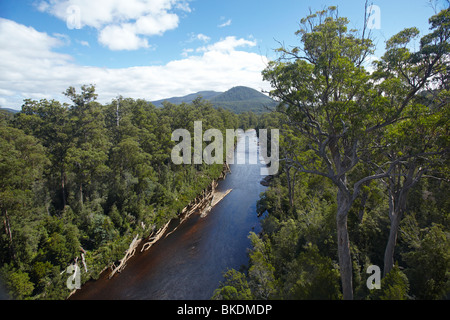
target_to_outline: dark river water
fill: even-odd
[[[111,279],[107,279],[109,272],[101,276],[99,280],[88,282],[70,298],[73,299],[131,299],[136,300],[145,299],[164,300],[203,300],[210,299],[214,291],[223,279],[223,273],[232,268],[239,269],[241,265],[246,265],[248,261],[247,249],[251,247],[248,237],[250,231],[260,232],[260,222],[256,212],[256,203],[265,187],[260,184],[263,177],[259,169],[265,166],[258,160],[256,165],[248,160],[257,152],[256,148],[247,148],[239,154],[246,157],[245,164],[230,164],[231,171],[224,180],[220,181],[217,189],[221,191],[232,189],[234,190],[215,206],[207,216],[193,215],[179,226],[177,230],[165,238],[163,237],[148,250],[142,253],[137,250],[135,256],[129,260],[125,269]],[[237,151],[244,144],[247,136],[250,144],[257,145],[256,130],[249,130],[239,136]]]

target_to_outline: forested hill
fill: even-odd
[[[219,92],[213,91],[201,91],[196,93],[195,93],[184,96],[167,98],[159,100],[154,101],[150,102],[157,107],[161,107],[163,106],[163,102],[168,102],[173,104],[190,103],[196,99],[196,98],[201,97],[206,100],[210,99],[223,93]]]
[[[6,108],[0,107],[0,112],[9,113],[14,114],[18,112],[19,111],[14,109],[8,108]]]
[[[237,86],[211,99],[211,101],[215,107],[222,107],[236,113],[241,113],[251,111],[255,113],[262,113],[267,112],[276,107],[277,103],[272,99],[261,93],[256,90],[247,87],[241,86]]]
[[[277,104],[275,101],[257,90],[243,86],[236,86],[225,92],[203,91],[181,97],[174,97],[151,102],[156,106],[160,108],[165,101],[176,104],[179,104],[183,102],[190,103],[195,99],[200,96],[205,100],[208,100],[217,108],[221,107],[236,113],[242,113],[250,111],[259,114],[270,111],[272,109],[274,109]]]

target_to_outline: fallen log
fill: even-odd
[[[215,206],[229,194],[232,190],[233,189],[229,189],[224,192],[215,192],[213,193],[208,205],[202,210],[201,215],[202,218],[206,216],[212,209]]]
[[[216,192],[216,193],[213,198],[211,205],[213,208],[216,205],[228,195],[233,189],[229,189],[224,192]]]
[[[141,249],[141,252],[148,250],[150,247],[160,239],[168,227],[171,221],[171,220],[165,224],[160,230],[158,230],[154,237],[150,237],[148,242],[143,245]]]
[[[82,261],[86,274],[88,271],[85,259],[84,253],[81,253]]]
[[[126,266],[126,262],[135,254],[136,248],[138,246],[142,239],[139,239],[139,235],[136,235],[134,239],[132,241],[128,249],[125,251],[125,255],[123,259],[121,259],[119,265],[113,269],[113,270],[109,276],[109,280],[110,279],[118,272],[120,273],[125,267]]]

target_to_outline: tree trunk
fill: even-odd
[[[361,198],[361,204],[359,214],[358,216],[360,224],[363,220],[364,214],[366,202],[368,198],[368,194],[367,192],[363,192]]]
[[[294,205],[295,193],[295,184],[296,176],[298,171],[293,167],[292,166],[288,166],[285,171],[286,173],[287,182],[288,186],[289,204],[291,209],[292,209]],[[291,172],[291,168],[294,168],[294,172],[292,176]]]
[[[396,193],[394,192],[395,186],[393,185],[390,186],[391,189],[389,193],[389,217],[391,222],[389,236],[384,255],[384,264],[383,277],[387,275],[392,270],[394,263],[394,253],[397,240],[399,225],[406,207],[407,198],[409,190],[417,183],[423,174],[423,170],[419,171],[416,178],[414,180],[414,176],[416,165],[412,164],[410,167],[400,190]]]
[[[288,187],[289,203],[291,209],[293,206],[293,195],[292,184],[290,172],[291,167],[287,167],[286,171],[286,175]]]
[[[119,127],[119,123],[120,119],[119,114],[119,101],[117,101],[116,110],[116,126]]]
[[[391,220],[389,236],[384,255],[384,264],[383,277],[387,275],[391,271],[394,264],[394,252],[397,240],[398,229],[401,218],[401,212],[393,212],[391,216]]]
[[[403,187],[403,188],[396,197],[391,199],[391,202],[389,207],[390,211],[389,215],[391,222],[389,235],[388,242],[385,249],[384,260],[384,264],[383,277],[387,275],[391,271],[394,264],[394,253],[397,240],[399,225],[403,215],[403,213],[406,208],[406,202],[409,188],[412,185],[409,180]]]
[[[16,259],[14,246],[13,241],[12,234],[9,217],[7,211],[7,209],[4,209],[4,225],[6,234],[9,239],[9,243],[10,254],[13,261],[17,260]]]
[[[292,203],[291,205],[292,209],[294,205],[295,193],[295,186],[296,176],[297,172],[295,172],[292,180],[292,186],[291,195],[292,199],[291,203]]]
[[[62,194],[63,210],[66,206],[66,202],[65,189],[65,176],[63,167],[61,167],[61,184]]]
[[[83,206],[83,190],[82,183],[80,183],[79,191],[80,195],[80,204],[82,208]]]
[[[353,298],[352,269],[352,265],[348,232],[347,224],[347,220],[348,212],[350,208],[350,197],[345,191],[338,190],[337,201],[338,202],[337,217],[336,218],[337,222],[338,252],[341,280],[344,300],[352,300]]]

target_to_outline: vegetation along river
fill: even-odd
[[[197,300],[210,299],[214,291],[223,280],[222,273],[231,268],[239,269],[241,265],[247,264],[248,260],[247,251],[250,246],[249,231],[260,232],[260,224],[256,209],[256,204],[260,194],[266,188],[259,183],[265,177],[260,174],[261,163],[250,164],[248,160],[256,150],[247,146],[245,150],[246,156],[245,164],[230,164],[231,171],[224,180],[219,181],[218,191],[233,190],[204,217],[195,214],[185,221],[172,233],[166,237],[164,236],[147,251],[137,253],[128,262],[124,270],[109,280],[107,272],[102,275],[99,280],[88,282],[70,298],[72,299],[144,299]],[[245,144],[248,136],[249,142],[256,144],[258,140],[255,129],[239,134],[237,150],[241,150],[238,144]],[[170,226],[166,233],[171,233]]]

